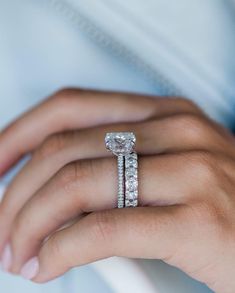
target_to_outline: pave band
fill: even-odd
[[[125,156],[125,207],[134,207],[138,206],[138,157],[136,153],[132,153],[130,154]]]
[[[125,193],[124,170],[124,156],[120,155],[117,157],[118,165],[118,208],[122,208],[124,207],[125,199]]]
[[[138,157],[134,150],[136,139],[135,135],[130,132],[120,132],[116,133],[106,133],[105,140],[106,148],[110,151],[117,156],[118,168],[118,208],[130,207],[134,207],[138,206]]]

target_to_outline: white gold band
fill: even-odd
[[[138,157],[136,153],[132,153],[130,154],[125,156],[125,207],[134,207],[138,206]]]
[[[117,155],[118,167],[118,208],[124,208],[125,196],[124,176],[124,156],[120,155],[118,157]]]
[[[138,206],[138,157],[134,150],[136,139],[134,133],[130,132],[116,132],[111,133],[107,133],[105,137],[105,144],[107,149],[117,156],[118,168],[118,208],[130,207],[134,207]]]

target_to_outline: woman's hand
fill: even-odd
[[[189,101],[177,98],[155,99],[127,94],[121,94],[76,90],[63,90],[23,116],[1,133],[0,140],[0,171],[2,175],[25,154],[32,153],[32,157],[9,186],[0,207],[0,250],[2,254],[2,264],[5,269],[14,273],[19,273],[36,282],[45,282],[62,274],[71,268],[114,255],[126,257],[160,259],[181,269],[197,280],[204,282],[215,291],[226,293],[235,292],[235,148],[235,141],[232,135],[223,128],[206,117],[204,113]],[[116,161],[106,150],[104,144],[105,132],[132,131],[137,135],[137,151],[140,155],[139,164],[139,208],[116,209],[117,193],[117,180]]]

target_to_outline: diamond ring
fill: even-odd
[[[107,133],[105,137],[105,144],[107,149],[117,156],[118,166],[118,208],[131,207],[136,207],[138,204],[138,156],[134,151],[136,140],[134,133],[130,132],[115,132],[111,133]]]

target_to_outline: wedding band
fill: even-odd
[[[125,196],[124,192],[125,188],[124,183],[124,156],[120,155],[118,155],[118,188],[118,208],[123,208],[124,206]]]
[[[130,154],[125,156],[125,207],[134,207],[138,206],[138,157],[136,153],[132,153]]]
[[[107,133],[105,137],[105,144],[107,149],[117,156],[118,168],[118,205],[117,203],[118,208],[131,207],[136,207],[138,204],[138,159],[137,155],[134,151],[136,140],[134,133],[130,132],[114,132],[112,133]]]

